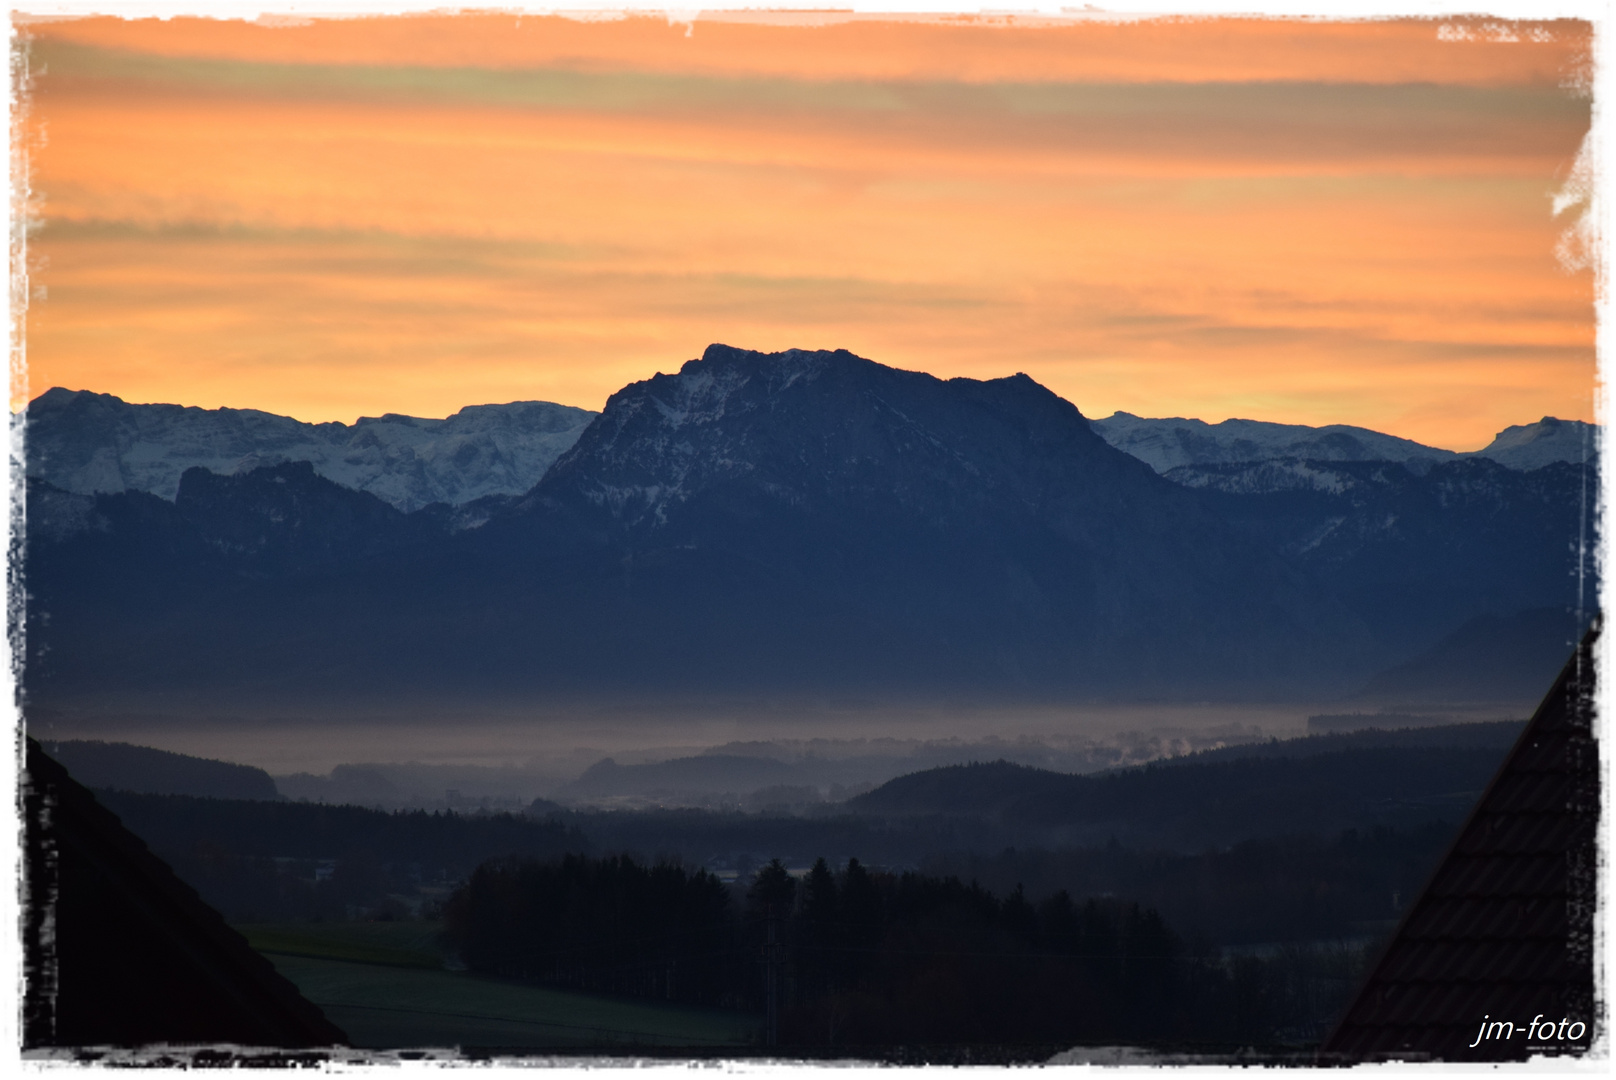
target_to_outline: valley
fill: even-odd
[[[963,1041],[1011,1060],[1093,1040],[1287,1054],[1316,1043],[1487,785],[1585,626],[1599,584],[1585,546],[1590,432],[1549,419],[1500,434],[1497,453],[1449,454],[1359,429],[1087,417],[1030,379],[941,380],[836,352],[757,353],[716,345],[678,371],[628,386],[586,418],[538,402],[466,410],[443,422],[394,417],[312,432],[276,417],[132,405],[95,395],[45,394],[28,487],[26,728],[358,1046],[450,1045],[476,1051],[751,1047],[780,1037],[814,1054]],[[782,933],[779,1031],[765,1037],[764,929]],[[1152,1002],[1149,1024],[1113,1005]],[[1038,1006],[1055,998],[1090,1002],[1077,1012]]]

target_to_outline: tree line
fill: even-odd
[[[504,814],[477,815],[423,810],[387,812],[353,806],[221,799],[99,790],[95,798],[113,812],[209,904],[234,923],[327,920],[383,916],[402,917],[409,911],[395,897],[415,894],[422,883],[461,881],[481,863],[493,857],[555,858],[563,852],[589,850],[589,841],[571,825]]]
[[[900,1045],[1113,1043],[1197,1046],[1304,1044],[1316,1038],[1344,1001],[1362,958],[1351,949],[1289,949],[1231,957],[1190,947],[1153,908],[1113,897],[1075,898],[1063,889],[1034,900],[1019,886],[1002,896],[958,877],[872,870],[853,858],[836,870],[821,858],[799,881],[777,859],[758,872],[745,890],[730,889],[706,871],[673,864],[571,855],[552,861],[505,859],[484,864],[454,895],[445,909],[445,936],[471,970],[566,987],[765,1012],[773,990],[782,1045],[867,1047]]]
[[[1194,854],[1141,850],[1114,842],[1087,848],[1006,847],[995,853],[976,851],[939,852],[921,858],[919,868],[929,874],[979,880],[986,887],[1005,893],[1021,882],[1029,893],[1050,894],[1063,888],[1075,895],[1113,894],[1132,897],[1158,910],[1185,938],[1222,946],[1286,941],[1299,942],[1358,936],[1393,923],[1429,877],[1458,828],[1451,822],[1434,822],[1407,829],[1373,828],[1347,831],[1335,837],[1289,836],[1257,839]]]

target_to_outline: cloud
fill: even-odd
[[[158,56],[288,64],[604,71],[821,80],[992,82],[1256,82],[1312,80],[1334,83],[1557,86],[1588,63],[1592,26],[1573,20],[1520,22],[1511,42],[1485,30],[1484,20],[1381,20],[1322,24],[1313,20],[1253,19],[1068,20],[1036,18],[909,18],[828,13],[731,12],[703,15],[698,34],[656,15],[593,23],[563,17],[498,14],[309,21],[292,27],[195,18],[129,20],[91,19],[33,25],[37,36]]]
[[[1478,444],[1527,413],[1587,416],[1593,375],[1593,279],[1555,262],[1560,228],[1545,194],[1569,167],[1590,124],[1590,101],[1559,89],[1550,69],[1586,46],[1576,25],[1550,27],[1552,42],[1437,41],[1432,24],[1214,24],[1071,31],[851,22],[792,28],[805,54],[783,48],[779,27],[702,22],[689,47],[646,19],[512,31],[500,16],[462,20],[371,20],[274,30],[231,24],[62,23],[35,28],[33,124],[48,133],[31,160],[45,226],[30,242],[49,298],[29,309],[33,387],[61,382],[137,399],[254,406],[319,420],[391,411],[442,416],[472,402],[542,398],[597,408],[621,384],[679,364],[716,339],[763,348],[843,346],[884,362],[951,375],[1033,374],[1092,414],[1112,411],[1358,423],[1445,445]]]

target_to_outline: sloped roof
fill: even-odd
[[[346,1035],[329,1021],[141,841],[29,737],[24,794],[27,890],[24,949],[25,972],[24,1043],[27,1047],[229,1043],[255,1047],[308,1047],[346,1044]]]
[[[1562,671],[1460,831],[1447,855],[1410,909],[1335,1030],[1320,1047],[1321,1060],[1413,1059],[1500,1061],[1588,1048],[1594,1027],[1593,932],[1598,866],[1596,835],[1600,806],[1598,751],[1593,735],[1596,622]]]

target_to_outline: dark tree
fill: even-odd
[[[725,886],[702,869],[692,873],[677,865],[643,866],[626,857],[591,858],[571,855],[552,863],[508,861],[483,864],[451,899],[445,910],[445,935],[472,970],[584,988],[709,1004],[734,1003],[734,945]]]
[[[758,871],[748,891],[749,905],[755,913],[767,917],[784,917],[790,913],[797,883],[777,857]]]

